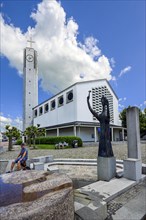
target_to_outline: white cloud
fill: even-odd
[[[112,76],[111,80],[114,81],[116,81],[117,80],[115,76]]]
[[[146,101],[144,101],[144,105],[146,105]]]
[[[127,98],[125,97],[123,98],[119,98],[119,102],[123,102],[127,100]]]
[[[10,125],[16,127],[20,130],[22,130],[22,118],[21,117],[17,117],[14,119],[13,119],[8,116],[9,117],[1,116],[3,115],[1,112],[0,119],[0,131],[3,132],[5,131],[5,127],[6,125]]]
[[[14,67],[18,70],[19,74],[22,74],[23,62],[23,50],[26,46],[26,43],[30,36],[30,34],[35,42],[36,42],[34,46],[38,53],[38,57],[39,77],[41,80],[41,85],[44,90],[48,90],[55,93],[80,80],[90,80],[97,79],[105,78],[108,80],[112,79],[111,73],[112,69],[110,65],[110,61],[108,59],[105,55],[101,54],[101,50],[97,46],[97,39],[89,36],[85,40],[84,44],[80,43],[77,38],[79,29],[78,25],[73,18],[66,20],[66,14],[60,3],[54,0],[53,1],[43,0],[38,6],[37,10],[31,14],[31,18],[37,23],[33,28],[29,26],[26,33],[22,33],[21,29],[11,24],[6,23],[3,17],[0,17],[1,23],[1,54],[9,59],[10,65]],[[84,77],[81,79],[79,75],[84,72]]]
[[[119,75],[119,77],[120,77],[131,70],[132,67],[130,66],[128,66],[123,69],[121,71]]]
[[[84,44],[79,43],[79,45],[86,53],[90,55],[92,59],[95,59],[101,55],[101,50],[97,47],[96,43],[97,45],[98,40],[92,37],[87,37],[84,42]]]
[[[114,68],[116,63],[114,58],[112,57],[110,60],[110,61],[112,68]]]
[[[118,105],[119,109],[121,109],[125,108],[125,106],[119,103]]]

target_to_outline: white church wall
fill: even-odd
[[[59,131],[59,136],[74,136],[73,129],[73,127],[69,127],[67,128],[60,128]]]
[[[102,87],[106,87],[113,101],[112,100],[113,105],[112,109],[113,113],[113,124],[118,125],[119,120],[118,119],[118,100],[114,93],[109,85],[106,80],[95,80],[97,81],[92,81],[77,83],[63,91],[58,94],[35,108],[34,110],[37,109],[39,113],[39,109],[42,105],[43,109],[43,114],[34,118],[34,125],[40,124],[40,127],[47,127],[62,124],[68,123],[76,121],[95,122],[98,120],[93,119],[93,116],[89,110],[87,104],[87,99],[88,91],[90,90],[94,91],[95,88]],[[48,112],[45,113],[45,106],[48,102],[49,108]],[[55,101],[55,107],[52,111],[51,106],[53,101]],[[72,99],[68,101],[68,97],[72,92]],[[92,92],[91,94],[90,103],[92,107]],[[62,103],[60,105],[59,101],[62,97],[63,99]],[[100,99],[99,102],[101,104]]]
[[[113,124],[118,125],[119,122],[118,117],[118,100],[114,93],[110,87],[106,80],[100,80],[96,81],[91,81],[83,83],[77,84],[77,121],[95,122],[94,118],[93,120],[93,116],[91,113],[88,108],[87,101],[88,91],[93,89],[95,88],[102,87],[106,86],[106,87],[111,94],[113,99],[113,117],[114,121]],[[93,108],[92,103],[92,92],[90,95],[90,103],[92,108]]]
[[[77,131],[77,136],[78,136],[85,142],[94,142],[95,141],[94,136],[94,128],[90,127],[80,127],[82,128],[78,128]]]
[[[51,98],[53,99],[48,100],[41,105],[38,106],[34,108],[34,112],[37,108],[38,113],[39,112],[39,108],[42,106],[44,110],[45,106],[48,102],[49,108],[48,112],[45,113],[45,110],[43,112],[43,114],[36,117],[34,117],[34,125],[40,124],[40,127],[46,127],[67,123],[72,122],[76,120],[76,93],[75,86],[73,86],[68,89],[60,93],[53,97]],[[55,107],[52,111],[51,106],[51,105],[54,100],[55,102]],[[73,98],[70,100],[68,100],[68,96],[72,93],[73,94]],[[59,103],[59,98],[63,98],[63,100],[64,100],[62,104]]]

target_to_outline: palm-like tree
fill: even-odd
[[[6,125],[5,129],[6,129],[5,135],[8,137],[9,141],[8,147],[8,151],[11,151],[12,149],[12,138],[14,138],[18,139],[20,136],[20,131],[15,127],[11,127],[10,125]]]
[[[37,135],[38,131],[38,128],[35,126],[29,126],[31,127],[27,127],[24,133],[24,135],[26,135],[28,139],[29,148],[30,146],[31,148],[31,137],[33,140],[33,146],[35,149],[35,139]]]

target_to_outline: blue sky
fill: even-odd
[[[23,50],[27,45],[27,41],[31,35],[36,42],[34,46],[38,52],[39,76],[39,103],[50,97],[50,96],[78,81],[107,78],[119,98],[119,111],[128,106],[138,106],[143,110],[146,106],[145,85],[146,87],[145,70],[145,18],[145,1],[140,0],[110,1],[106,0],[86,1],[82,0],[62,1],[59,3],[53,0],[35,1],[1,1],[1,57],[0,80],[1,85],[0,92],[0,101],[1,107],[0,111],[1,119],[1,130],[7,124],[11,124],[20,128],[22,123],[22,109],[23,75],[22,71],[23,63]]]

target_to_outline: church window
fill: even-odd
[[[34,116],[37,117],[37,108],[34,112]]]
[[[58,98],[58,107],[62,106],[64,102],[64,100],[63,95],[59,97]]]
[[[52,100],[51,103],[51,110],[54,110],[55,108],[55,104],[56,106],[55,100]]]
[[[28,81],[31,82],[31,80]]]
[[[44,110],[45,108],[45,113],[48,112],[49,108],[48,102],[46,105],[45,103]]]
[[[28,70],[31,71],[31,69]]]
[[[43,107],[41,106],[39,109],[39,115],[42,115],[43,111]]]
[[[66,96],[67,98],[66,102],[68,103],[72,101],[73,101],[73,90],[72,90],[68,92],[67,92]]]

